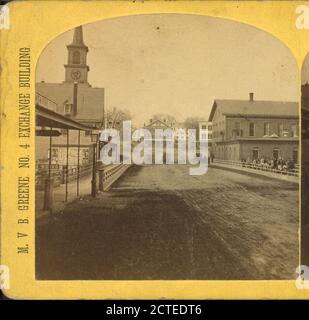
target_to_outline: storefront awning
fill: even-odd
[[[84,125],[80,123],[62,115],[51,110],[41,106],[37,104],[36,107],[36,125],[38,126],[56,128],[75,130],[90,131],[94,130],[94,128]]]

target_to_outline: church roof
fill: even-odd
[[[297,118],[299,115],[299,104],[296,102],[274,101],[238,100],[215,100],[209,117],[209,121],[212,121],[215,113],[218,108],[220,108],[220,112],[225,115],[230,116],[234,116],[267,117],[288,118],[286,117]]]
[[[93,88],[86,84],[78,84],[77,114],[74,119],[80,121],[84,120],[88,122],[102,122],[104,115],[104,88]],[[67,102],[73,104],[73,83],[49,83],[41,82],[36,84],[36,92],[49,99],[53,101],[57,104],[56,111],[57,112],[63,115],[64,111],[64,104]]]

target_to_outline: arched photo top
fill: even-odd
[[[298,101],[298,69],[296,61],[287,46],[272,35],[255,27],[232,20],[199,15],[173,14],[148,14],[121,17],[101,20],[82,26],[83,46],[74,48],[74,30],[67,31],[50,42],[43,51],[37,64],[36,74],[37,90],[49,83],[83,82],[99,88],[105,88],[105,108],[121,107],[130,110],[135,115],[138,125],[155,113],[161,113],[167,110],[183,120],[188,112],[193,116],[208,117],[215,99],[234,99],[247,100],[250,92],[254,92],[255,99],[267,101]],[[44,81],[45,85],[40,85]]]
[[[298,66],[289,49],[281,42],[270,34],[248,25],[225,19],[196,15],[168,14],[128,16],[99,21],[75,28],[55,38],[42,53],[36,69],[36,94],[41,97],[41,109],[53,106],[57,112],[78,124],[92,126],[90,132],[82,133],[68,129],[57,137],[36,136],[36,156],[38,161],[65,168],[67,188],[63,195],[68,199],[69,166],[83,164],[93,169],[85,171],[85,179],[76,195],[83,198],[64,208],[59,218],[53,251],[44,237],[37,238],[36,271],[37,279],[114,280],[239,280],[295,279],[294,268],[299,262],[299,190],[298,186],[299,140],[298,134],[299,110]],[[110,192],[111,196],[98,195],[95,201],[97,175],[100,192]],[[96,156],[98,148],[103,165],[98,168]],[[74,223],[73,228],[61,228],[67,221]],[[43,122],[37,133],[46,134],[46,129]],[[59,261],[55,268],[45,267],[54,265],[50,261]],[[37,179],[38,187],[48,185]],[[97,141],[95,131],[99,131],[101,140]],[[47,208],[41,200],[42,210]],[[45,110],[47,115],[57,116]],[[70,269],[68,265],[78,266]]]

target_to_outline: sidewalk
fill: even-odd
[[[211,163],[210,165],[211,167],[225,169],[240,173],[250,174],[252,175],[266,177],[272,179],[276,179],[283,180],[289,182],[298,184],[299,182],[299,177],[291,176],[286,174],[282,174],[273,172],[266,171],[250,168],[245,167],[226,164],[219,163],[215,161],[215,162]]]
[[[65,183],[59,186],[54,188],[54,200],[53,204],[54,208],[54,214],[62,211],[67,204],[77,198],[77,179],[68,183],[68,200],[69,201],[65,202],[65,196],[66,188]],[[36,219],[40,219],[49,215],[49,212],[43,210],[44,195],[44,191],[36,190],[35,199],[35,209]],[[92,174],[87,175],[87,176],[80,178],[79,189],[79,196],[80,198],[87,195],[91,194],[91,184]]]

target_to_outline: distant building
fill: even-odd
[[[149,123],[147,125],[146,122],[143,128],[148,130],[151,134],[152,148],[155,148],[155,141],[169,141],[171,142],[176,140],[174,140],[176,137],[175,133],[175,129],[176,128],[172,127],[172,123],[169,123],[167,120],[163,119],[164,120],[156,119],[150,119]],[[164,132],[166,129],[170,129],[171,134],[170,136],[158,137],[156,135],[156,130],[157,130],[160,129]],[[149,139],[145,138],[145,142]]]
[[[298,163],[299,119],[298,102],[265,101],[258,101],[254,100],[254,96],[251,92],[248,100],[215,100],[208,120],[212,122],[212,147],[216,159],[237,160],[257,159],[262,157],[271,159],[281,157],[285,159],[292,159]]]
[[[206,121],[199,121],[199,140],[202,141],[208,139],[208,147],[211,151],[212,143],[212,122]]]
[[[89,84],[88,79],[89,66],[87,64],[87,58],[88,48],[84,43],[82,26],[75,28],[72,43],[67,46],[68,54],[68,63],[64,65],[65,71],[65,81],[61,83],[48,83],[42,82],[36,83],[36,99],[52,110],[56,112],[95,129],[102,129],[104,122],[104,88],[94,88]],[[64,164],[66,157],[66,130],[62,130],[60,137],[54,138],[52,147],[53,161],[60,164]],[[90,133],[81,132],[81,154],[83,157],[82,162],[89,162],[89,146],[92,142]],[[48,146],[46,138],[41,137],[37,137],[37,149],[36,158],[42,160],[46,159],[48,155]],[[77,145],[77,132],[71,132],[69,138],[70,149],[69,158],[70,165],[76,163],[77,148],[73,147]]]
[[[149,123],[145,124],[143,128],[149,130],[154,140],[155,136],[156,129],[160,129],[164,130],[166,129],[170,129],[174,131],[175,127],[174,129],[173,123],[171,123],[164,119],[163,120],[157,119],[150,119]]]

